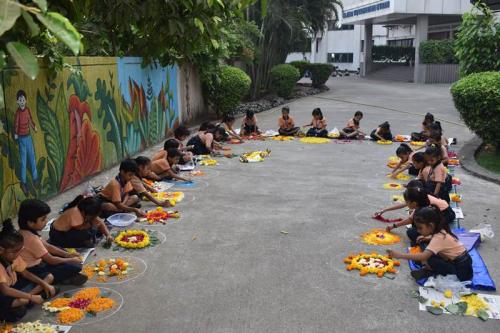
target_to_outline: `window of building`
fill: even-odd
[[[390,40],[387,41],[387,45],[392,46],[413,46],[413,40],[411,37],[410,39],[406,39]]]
[[[320,52],[319,51],[319,49],[322,38],[317,38],[316,41],[316,53]]]
[[[364,52],[364,40],[359,41],[361,42],[360,48],[360,52]]]
[[[344,24],[337,28],[336,21],[330,20],[328,22],[328,31],[333,31],[350,30],[354,30],[354,25],[346,25]]]
[[[353,63],[353,53],[328,53],[328,62],[333,63]]]

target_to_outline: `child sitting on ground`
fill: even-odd
[[[178,148],[182,155],[179,164],[185,164],[191,161],[193,157],[193,153],[190,151],[193,147],[185,147],[183,143],[188,137],[189,137],[190,133],[189,129],[184,126],[178,126],[174,131],[174,137],[175,139],[179,144]],[[171,147],[174,148],[176,147]]]
[[[113,214],[121,212],[127,212],[134,213],[139,216],[144,216],[144,213],[137,207],[140,200],[138,196],[131,194],[133,188],[130,181],[137,171],[137,165],[135,161],[131,159],[127,159],[122,161],[119,168],[119,174],[107,184],[104,188],[98,195],[98,197],[102,204],[102,217],[108,217]]]
[[[224,128],[225,132],[225,138],[238,140],[239,142],[243,142],[242,138],[239,136],[233,128],[233,126],[235,122],[235,117],[232,115],[228,114],[226,115],[225,115],[221,123],[217,126]]]
[[[130,181],[134,190],[141,199],[146,198],[154,204],[158,206],[167,207],[171,207],[169,200],[161,201],[156,199],[151,193],[156,193],[157,191],[149,185],[144,183],[142,179],[147,177],[151,172],[151,166],[152,162],[148,157],[142,156],[138,156],[135,160],[137,164],[138,168],[137,172]]]
[[[47,223],[47,217],[51,210],[49,206],[44,202],[37,199],[29,199],[22,202],[19,209],[18,217],[18,221],[20,232],[24,239],[24,246],[20,254],[22,258],[26,263],[28,271],[36,275],[45,273],[49,273],[53,275],[55,284],[82,285],[87,281],[87,276],[81,273],[82,267],[82,262],[78,253],[70,253],[46,242],[40,237],[39,232],[43,230]]]
[[[311,137],[328,137],[327,124],[326,117],[325,119],[320,108],[315,108],[312,112],[312,118],[313,116],[311,123],[304,126],[311,126],[311,128],[307,131],[306,136]]]
[[[394,140],[390,129],[390,125],[389,122],[385,121],[372,131],[370,136],[372,140],[376,141],[381,140],[385,140],[390,141]]]
[[[340,131],[341,138],[350,139],[361,137],[365,137],[365,133],[360,130],[360,122],[363,117],[363,113],[360,111],[356,111],[353,118],[351,118],[348,122],[346,127]]]
[[[260,132],[258,128],[257,119],[254,113],[255,112],[248,110],[250,111],[247,111],[242,123],[241,128],[241,132],[239,133],[243,136],[258,135],[260,135]]]
[[[412,169],[413,165],[412,164],[412,158],[414,153],[412,149],[405,143],[403,143],[397,148],[396,153],[397,157],[400,159],[399,163],[395,166],[391,174],[391,178],[396,178],[401,173],[409,169],[409,174],[417,176],[419,172],[414,168]]]
[[[425,154],[422,152],[415,152],[412,154],[411,161],[412,167],[410,167],[409,172],[409,174],[417,176],[417,179],[421,179],[425,174],[429,172],[429,168],[428,168],[426,159],[425,158]]]
[[[99,218],[102,212],[101,203],[97,198],[91,197],[86,197],[79,195],[70,203],[65,207],[63,213],[51,224],[49,235],[49,243],[55,246],[63,248],[78,248],[93,247],[97,244],[97,239],[103,234],[106,238],[107,242],[112,242],[113,238],[103,220]]]
[[[30,304],[42,304],[44,300],[52,297],[56,295],[57,291],[51,284],[54,279],[50,273],[46,272],[41,272],[34,274],[28,271],[25,261],[21,258],[20,253],[23,249],[24,239],[22,235],[15,230],[11,220],[10,219],[3,222],[3,227],[0,233],[0,322],[15,322],[21,319],[26,313],[26,306]],[[43,298],[39,295],[43,293]]]
[[[193,154],[198,155],[203,155],[212,154],[215,149],[221,149],[222,145],[217,143],[224,139],[225,130],[220,127],[213,127],[206,130],[202,130],[200,126],[200,131],[188,141],[188,145],[193,147]]]
[[[187,182],[192,180],[179,175],[179,170],[178,165],[179,161],[182,156],[181,152],[177,149],[173,148],[168,149],[168,150],[165,158],[156,160],[151,163],[151,171],[161,179],[174,179]],[[137,171],[134,173],[137,174]]]
[[[414,222],[416,226],[419,236],[416,242],[428,242],[427,246],[423,252],[414,254],[401,252],[392,250],[387,251],[391,258],[412,260],[425,263],[425,267],[411,272],[412,277],[418,280],[429,277],[433,275],[456,275],[460,281],[471,281],[473,274],[472,259],[464,246],[451,231],[448,224],[443,222],[441,216],[440,209],[435,206],[426,206],[415,212]]]
[[[292,136],[297,135],[298,131],[299,133],[300,128],[295,126],[294,118],[289,115],[290,111],[289,107],[285,105],[282,109],[282,116],[278,119],[279,129],[278,131],[280,135],[287,136]]]
[[[434,117],[431,113],[427,113],[424,118],[423,122],[422,123],[422,130],[421,132],[417,132],[411,133],[411,140],[414,141],[425,141],[429,138],[431,125],[434,123]]]
[[[179,141],[175,139],[169,139],[165,141],[163,149],[160,150],[152,156],[151,160],[154,161],[164,159],[167,157],[167,151],[170,149],[179,149],[180,145]]]
[[[444,200],[449,203],[450,202],[449,193],[452,187],[452,177],[448,173],[446,168],[442,162],[442,150],[436,146],[432,146],[427,148],[424,154],[429,167],[421,173],[418,178],[422,180],[427,191],[434,196]]]

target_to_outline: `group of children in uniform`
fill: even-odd
[[[405,253],[391,250],[387,252],[393,257],[415,261],[423,264],[423,269],[411,271],[411,275],[417,280],[434,275],[456,275],[460,281],[469,281],[473,278],[472,260],[467,250],[450,228],[455,219],[455,213],[450,206],[450,192],[452,188],[452,179],[447,170],[448,158],[447,141],[442,139],[443,133],[440,122],[434,121],[433,114],[427,114],[422,125],[422,132],[412,134],[412,140],[426,141],[424,145],[414,151],[404,142],[397,148],[396,153],[400,160],[390,175],[395,178],[404,171],[417,178],[408,183],[403,194],[404,202],[381,210],[375,213],[375,216],[380,216],[385,212],[404,208],[408,208],[411,212],[409,217],[400,222],[393,223],[385,229],[388,231],[408,225],[407,234],[412,246],[420,246],[421,253]],[[383,123],[379,128],[384,134]],[[377,130],[374,134],[379,135],[381,131]]]
[[[203,123],[195,134],[184,144],[191,132],[183,125],[174,130],[174,138],[166,140],[163,148],[151,158],[143,156],[122,161],[117,175],[95,196],[79,196],[66,206],[61,214],[51,225],[47,242],[41,238],[40,233],[47,223],[47,218],[52,209],[44,202],[37,199],[28,199],[21,203],[18,215],[19,232],[15,229],[11,220],[6,220],[0,233],[0,320],[15,321],[21,318],[32,304],[40,304],[58,293],[57,284],[83,285],[88,277],[82,273],[82,263],[78,254],[67,252],[64,248],[93,247],[100,238],[112,241],[109,229],[102,219],[118,212],[129,212],[143,217],[145,213],[141,209],[140,201],[145,197],[158,206],[170,207],[170,202],[156,199],[152,194],[157,191],[144,179],[156,181],[165,179],[190,180],[180,174],[179,165],[189,163],[195,155],[210,154],[221,147],[221,142],[227,139],[243,141],[246,136],[260,133],[256,116],[250,111],[243,119],[240,133],[234,130],[235,117],[228,115],[217,125]],[[393,257],[421,261],[427,263],[427,269],[419,273],[418,278],[432,274],[456,274],[462,280],[470,279],[472,274],[470,257],[449,228],[449,223],[454,220],[454,214],[449,205],[448,186],[449,177],[444,166],[447,157],[446,148],[441,147],[441,127],[434,123],[425,124],[421,134],[429,141],[424,152],[414,151],[404,143],[398,148],[397,153],[401,161],[393,171],[394,176],[406,170],[419,178],[408,184],[404,195],[405,203],[384,209],[376,214],[382,214],[387,211],[407,207],[414,211],[408,218],[387,228],[389,230],[411,224],[408,234],[412,244],[427,244],[422,254],[407,254],[391,251]],[[326,119],[317,107],[312,113],[313,118],[308,125],[307,136],[324,137],[328,135]],[[278,121],[280,135],[297,135],[301,130],[296,125],[288,107],[284,107]],[[365,134],[359,129],[363,114],[358,110],[341,131],[341,136],[347,138],[364,138]],[[385,122],[372,131],[371,136],[374,140],[392,138],[389,124]]]

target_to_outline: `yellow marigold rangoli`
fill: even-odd
[[[401,184],[395,183],[385,183],[383,186],[384,189],[395,190],[399,190],[403,189],[403,186]]]
[[[376,253],[367,254],[361,251],[358,255],[350,255],[343,260],[346,265],[347,263],[346,270],[350,271],[355,269],[359,270],[360,276],[364,276],[368,274],[375,274],[379,277],[383,277],[385,273],[397,273],[397,271],[394,267],[400,265],[400,262],[392,259],[388,256],[381,255]]]
[[[379,140],[378,139],[377,144],[384,145],[389,145],[393,144],[393,141],[389,140]]]
[[[383,229],[373,229],[370,231],[362,234],[361,237],[365,243],[375,245],[390,245],[398,243],[400,241],[400,237],[398,235],[388,232]]]
[[[243,163],[249,163],[260,162],[264,161],[264,159],[270,155],[271,151],[268,149],[264,150],[266,151],[254,151],[245,153],[240,156],[240,161]]]
[[[277,141],[293,141],[294,139],[294,137],[292,136],[285,136],[280,135],[272,137],[272,140]]]
[[[424,141],[412,141],[411,140],[410,145],[415,146],[422,146],[426,144]]]
[[[449,195],[451,200],[452,201],[458,203],[460,203],[462,200],[461,196],[459,194],[453,193]]]
[[[71,324],[79,321],[84,318],[87,314],[95,316],[97,314],[108,310],[114,307],[115,301],[106,295],[102,294],[100,289],[95,287],[91,288],[84,288],[73,294],[66,297],[58,298],[50,302],[43,303],[43,309],[48,312],[53,313],[57,313],[57,319],[60,324]]]
[[[329,143],[330,141],[330,139],[317,137],[304,137],[300,139],[300,142],[310,144],[322,144]]]
[[[203,166],[214,166],[218,165],[218,164],[217,160],[213,159],[205,159],[199,162],[199,164]]]
[[[181,202],[184,198],[185,196],[183,192],[158,192],[150,194],[156,199],[160,201],[163,201],[170,200],[170,203],[174,205],[171,206],[175,206],[176,203]]]
[[[411,177],[402,173],[399,173],[396,177],[397,181],[398,180],[406,181],[411,179]],[[386,178],[392,178],[392,175],[390,174],[386,176],[388,177]]]

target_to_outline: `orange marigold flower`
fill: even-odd
[[[50,302],[50,306],[56,308],[60,308],[67,307],[72,300],[71,298],[58,298],[53,301]]]
[[[84,311],[75,308],[72,308],[65,310],[58,313],[57,317],[58,321],[62,324],[70,324],[78,321],[82,319],[85,315]]]
[[[96,298],[98,299],[94,299],[91,303],[86,309],[88,312],[92,312],[96,313],[105,311],[112,308],[115,304],[114,300],[110,298]]]
[[[91,287],[93,288],[85,288],[77,292],[73,297],[75,299],[94,299],[100,296],[100,289],[95,287]]]

